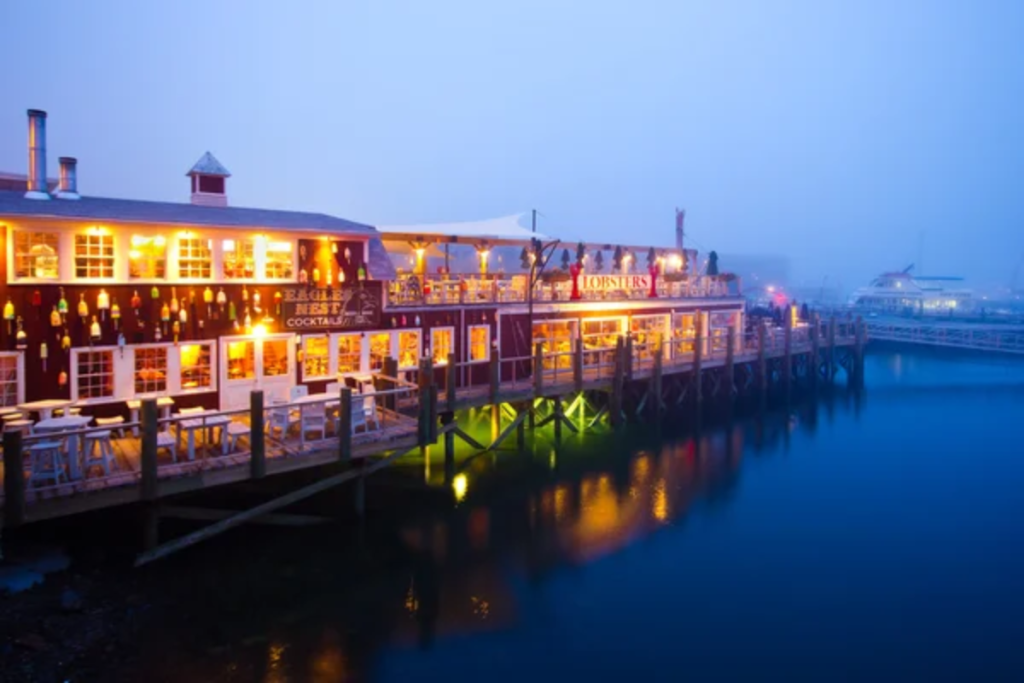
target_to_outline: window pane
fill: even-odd
[[[129,274],[132,279],[164,279],[166,272],[166,239],[162,236],[148,236],[132,235],[131,240],[131,248],[129,252]]]
[[[304,378],[325,377],[329,375],[329,339],[326,335],[304,336],[303,373]]]
[[[212,243],[209,239],[182,237],[179,240],[179,277],[183,278],[204,279],[210,279],[212,270]]]
[[[362,339],[361,335],[343,335],[338,338],[338,373],[355,373],[361,371]]]
[[[188,344],[180,346],[181,374],[181,389],[186,390],[208,388],[212,388],[212,353],[210,344]]]
[[[229,239],[223,241],[223,257],[224,277],[230,279],[250,279],[255,277],[255,243],[253,239]]]
[[[5,407],[10,406],[15,406],[18,402],[18,388],[17,357],[13,355],[0,357],[0,405]]]
[[[435,365],[447,364],[449,354],[453,352],[453,331],[450,327],[431,330],[431,349],[432,359]]]
[[[114,271],[113,236],[103,232],[95,232],[91,230],[89,232],[75,235],[75,278],[112,278]]]
[[[263,340],[263,376],[267,377],[287,375],[289,373],[288,350],[288,340]]]
[[[19,230],[14,232],[14,254],[15,276],[21,278],[59,279],[59,236],[55,233],[36,232]]]
[[[378,333],[370,336],[370,371],[379,371],[383,369],[384,359],[391,355],[390,342],[391,344],[391,337],[390,333]]]
[[[293,248],[291,242],[276,242],[272,241],[267,244],[265,267],[265,277],[269,279],[291,279],[293,276]]]
[[[398,364],[400,368],[417,368],[420,358],[420,331],[407,331],[399,333],[399,345]]]
[[[143,394],[165,392],[167,387],[167,348],[139,348],[134,351],[135,360],[134,375],[135,394]]]
[[[228,367],[227,372],[228,380],[255,379],[255,342],[249,341],[235,341],[228,343],[227,350]]]
[[[490,329],[488,326],[472,326],[469,328],[470,336],[470,361],[486,361],[490,359],[490,341],[489,337]]]
[[[77,354],[76,375],[78,391],[77,398],[81,400],[96,398],[111,398],[114,394],[113,351],[82,351]]]

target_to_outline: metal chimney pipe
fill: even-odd
[[[56,195],[58,199],[78,200],[80,196],[77,191],[77,159],[72,157],[59,157],[60,166],[59,185]]]
[[[26,198],[47,200],[51,197],[48,192],[46,169],[46,145],[45,124],[47,115],[45,111],[28,109],[29,136],[28,143],[29,160]]]

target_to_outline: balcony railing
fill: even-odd
[[[527,275],[418,275],[405,273],[389,284],[387,292],[389,307],[437,305],[522,304],[527,302]],[[702,276],[688,279],[671,281],[659,279],[656,286],[657,298],[670,299],[715,298],[739,297],[739,279],[726,280],[716,276]],[[651,297],[649,286],[601,289],[581,289],[579,301],[647,300]],[[539,281],[534,288],[534,303],[571,302],[572,280]]]

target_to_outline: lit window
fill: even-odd
[[[227,344],[227,380],[246,380],[255,378],[255,341],[234,341]]]
[[[0,405],[5,407],[18,405],[19,389],[18,364],[18,358],[17,354],[12,353],[0,355]]]
[[[164,392],[167,390],[167,347],[146,348],[134,349],[134,382],[136,395]]]
[[[225,239],[223,243],[223,265],[225,278],[232,279],[251,279],[255,277],[255,241],[251,239]]]
[[[329,337],[324,335],[303,336],[303,380],[327,377],[329,376],[329,358],[330,352]]]
[[[289,341],[282,339],[267,339],[263,341],[262,349],[263,353],[263,377],[286,376],[291,372],[289,364],[288,351]]]
[[[338,373],[358,373],[361,369],[362,343],[362,339],[361,335],[341,335],[338,339]]]
[[[210,344],[185,344],[180,346],[181,389],[185,391],[212,388],[212,353]]]
[[[162,236],[148,236],[132,235],[131,240],[131,247],[129,253],[129,274],[132,279],[164,279],[166,272],[166,239]]]
[[[398,333],[399,352],[398,353],[398,367],[402,369],[417,368],[421,357],[420,331],[416,331],[404,331]]]
[[[110,350],[95,351],[83,350],[76,351],[75,378],[77,391],[73,397],[79,400],[114,398],[114,352]]]
[[[19,230],[14,232],[14,248],[15,276],[20,278],[59,279],[59,234],[53,233],[26,231]]]
[[[490,361],[490,327],[486,325],[469,326],[469,362],[475,362]]]
[[[114,273],[114,252],[113,235],[91,229],[88,233],[75,235],[75,278],[112,278]]]
[[[291,279],[293,276],[293,248],[291,242],[277,242],[271,241],[267,243],[265,261],[265,277],[268,279]]]
[[[434,364],[439,365],[447,364],[449,355],[454,351],[453,342],[453,328],[448,327],[436,328],[431,330],[431,353]]]
[[[189,237],[180,237],[178,259],[179,277],[189,279],[210,279],[212,270],[212,242],[208,239]]]
[[[390,333],[379,333],[370,335],[370,347],[369,351],[370,371],[379,371],[383,369],[384,363],[384,359],[391,356],[391,337]]]

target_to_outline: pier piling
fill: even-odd
[[[339,461],[344,463],[350,461],[352,449],[352,389],[343,385],[340,391],[339,414]]]
[[[817,388],[821,366],[820,361],[820,346],[821,326],[819,314],[814,313],[810,322],[811,348],[809,363],[809,380],[812,390]]]
[[[4,487],[3,525],[11,528],[21,525],[25,519],[25,486],[22,432],[12,430],[3,433]]]
[[[758,357],[757,355],[757,375],[758,389],[761,403],[764,403],[767,395],[768,383],[768,379],[766,353],[766,330],[763,323],[759,323],[757,326]]]
[[[255,390],[250,393],[250,471],[253,479],[259,479],[264,477],[266,473],[266,458],[264,424],[264,394],[262,390]]]
[[[727,341],[726,356],[724,368],[725,394],[725,401],[731,403],[735,388],[735,361],[736,331],[735,327],[730,326],[727,331]]]

